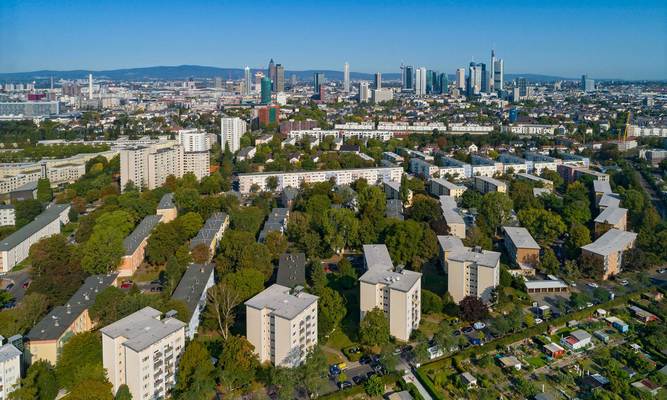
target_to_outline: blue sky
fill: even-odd
[[[196,64],[223,67],[264,67],[271,56],[289,69],[341,69],[346,60],[354,72],[397,72],[401,62],[452,73],[472,60],[488,62],[492,46],[505,61],[506,73],[536,73],[575,77],[585,73],[595,78],[667,79],[667,1],[561,0],[557,2],[523,1],[415,1],[311,1],[176,1],[74,0],[66,1],[0,0],[0,73],[45,69],[107,69],[164,65]]]

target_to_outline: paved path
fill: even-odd
[[[421,395],[425,400],[432,400],[432,398],[428,392],[423,386],[421,383],[416,377],[409,369],[408,371],[403,377],[404,380],[408,383],[413,383],[416,387]]]

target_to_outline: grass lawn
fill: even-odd
[[[546,362],[542,356],[536,356],[532,357],[526,358],[527,363],[533,367],[535,368],[539,368],[547,364],[546,363]]]
[[[327,346],[340,350],[351,346],[355,344],[342,330],[336,329],[329,337],[328,341],[326,343]]]
[[[423,315],[421,321],[419,329],[429,338],[437,331],[441,321],[445,318],[440,314],[430,314],[428,315]]]

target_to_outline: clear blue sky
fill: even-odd
[[[398,72],[401,62],[453,73],[472,59],[488,62],[491,47],[505,60],[506,73],[536,73],[575,77],[585,73],[595,78],[667,79],[667,1],[561,0],[544,5],[542,1],[391,1],[318,0],[304,1],[244,1],[60,0],[0,0],[0,72],[15,72],[42,69],[107,69],[164,65],[196,64],[223,67],[265,67],[271,57],[291,69],[341,69],[346,60],[354,72]]]

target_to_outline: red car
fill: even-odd
[[[31,280],[26,281],[22,286],[24,290],[25,289],[29,288],[30,284],[31,284]]]
[[[129,289],[133,286],[133,282],[128,280],[129,281],[123,281],[120,287],[122,288],[120,289]]]

